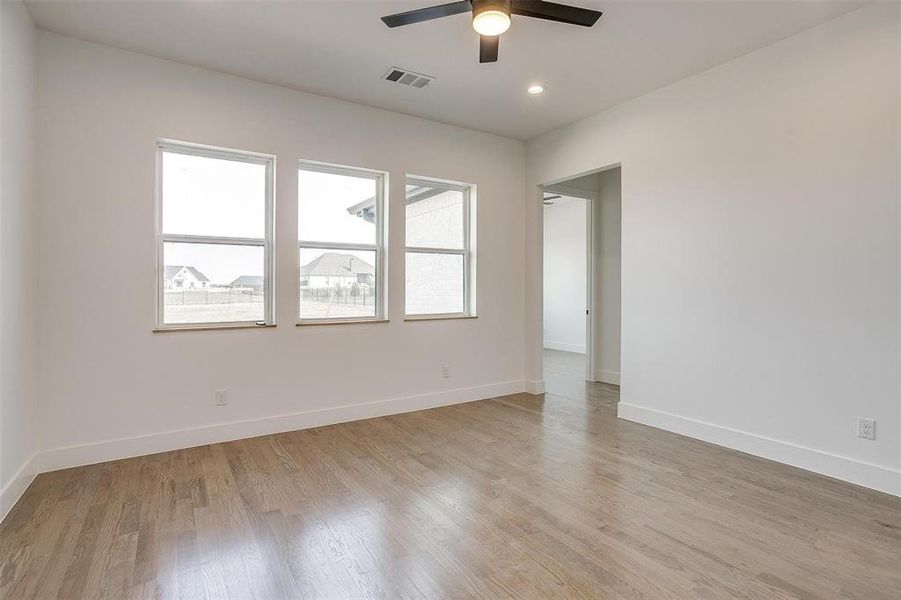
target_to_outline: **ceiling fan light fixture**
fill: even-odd
[[[457,0],[438,5],[421,8],[382,17],[382,21],[390,28],[399,27],[471,12],[473,29],[479,34],[479,63],[497,63],[500,36],[511,27],[511,15],[515,14],[519,17],[526,17],[586,27],[592,27],[603,14],[599,11],[581,8],[550,1],[536,0]]]
[[[497,36],[505,32],[509,29],[511,22],[509,10],[506,5],[498,3],[492,3],[488,2],[477,6],[473,11],[473,29],[481,35],[488,36]]]

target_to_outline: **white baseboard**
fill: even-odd
[[[585,354],[586,348],[584,344],[580,345],[554,341],[546,341],[542,344],[545,349],[557,350],[561,351]]]
[[[726,427],[622,402],[618,406],[618,417],[701,440],[831,477],[837,479],[897,496],[901,496],[901,472],[888,467],[862,461]]]
[[[611,371],[601,370],[597,372],[599,382],[615,385],[620,385],[620,373]]]
[[[0,522],[2,522],[9,512],[38,474],[38,454],[33,454],[20,468],[6,484],[0,490]]]
[[[523,392],[526,386],[524,381],[510,381],[479,386],[449,390],[440,392],[299,412],[257,419],[231,422],[73,446],[56,448],[41,453],[39,460],[40,471],[44,472],[114,460],[259,436],[432,408],[486,399]]]
[[[535,395],[539,395],[545,393],[545,380],[528,381],[524,381],[523,391],[527,393]]]

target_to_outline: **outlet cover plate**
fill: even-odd
[[[858,418],[857,423],[857,436],[864,439],[872,440],[876,440],[876,422],[874,419]]]

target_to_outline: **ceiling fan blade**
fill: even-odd
[[[499,40],[500,36],[486,36],[482,35],[480,38],[479,54],[480,58],[479,62],[482,63],[497,62],[498,56]]]
[[[599,11],[587,9],[540,0],[512,0],[511,10],[512,14],[570,24],[588,27],[592,27],[603,14]]]
[[[460,1],[409,11],[388,16],[382,17],[384,23],[391,28],[458,14],[473,10],[471,0],[462,0]]]
[[[561,198],[562,196],[558,194],[554,194],[556,195],[552,195],[544,196],[543,200],[547,201]]]

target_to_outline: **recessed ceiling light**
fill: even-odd
[[[537,95],[542,93],[545,91],[543,86],[541,85],[535,84],[537,85],[532,85],[528,87],[527,92],[532,95]]]

